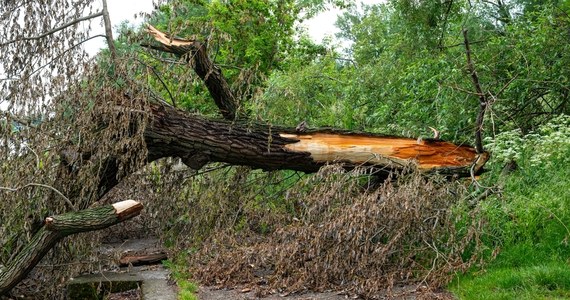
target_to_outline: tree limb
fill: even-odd
[[[479,98],[479,110],[476,121],[475,144],[476,149],[478,154],[484,152],[482,141],[482,135],[484,116],[489,102],[486,96],[481,87],[478,76],[471,58],[471,52],[469,44],[468,37],[467,29],[463,29],[464,43],[466,51],[467,67],[470,74],[474,87]]]
[[[71,212],[60,215],[48,217],[44,220],[44,225],[34,236],[30,242],[4,269],[0,270],[0,296],[5,295],[33,269],[38,263],[57,242],[69,235],[84,232],[99,230],[127,220],[139,214],[143,207],[140,203],[133,200],[127,200],[117,203],[96,208],[87,209],[75,212]]]
[[[234,120],[236,116],[237,105],[237,101],[222,73],[221,69],[212,62],[208,56],[206,45],[198,41],[171,37],[155,28],[151,25],[147,25],[147,32],[151,34],[160,45],[141,45],[145,47],[174,54],[187,60],[192,66],[197,75],[203,80],[209,92],[222,115],[227,120]]]
[[[472,147],[455,144],[439,140],[427,139],[418,142],[417,139],[340,131],[326,128],[299,132],[292,128],[281,128],[268,125],[244,124],[234,122],[210,120],[183,112],[172,107],[151,105],[153,121],[146,128],[144,133],[150,161],[164,157],[181,157],[184,163],[197,170],[209,162],[223,162],[235,165],[245,165],[266,170],[286,169],[307,172],[314,172],[324,165],[332,163],[340,163],[348,169],[360,166],[373,166],[386,172],[414,167],[427,172],[437,172],[449,175],[468,176],[472,170],[478,174],[489,157],[487,152],[478,153]]]

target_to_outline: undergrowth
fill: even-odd
[[[562,116],[533,133],[523,136],[515,132],[505,133],[510,139],[499,136],[494,144],[499,160],[515,159],[519,167],[511,175],[505,178],[501,193],[481,202],[481,212],[489,222],[482,235],[482,240],[487,249],[495,249],[496,259],[488,256],[489,264],[461,277],[450,286],[455,293],[463,299],[543,299],[570,298],[570,232],[569,228],[570,224],[570,117]]]
[[[318,174],[306,175],[294,172],[275,172],[267,173],[247,168],[220,166],[218,170],[176,179],[177,185],[163,184],[170,181],[166,176],[159,179],[163,185],[178,191],[179,197],[172,201],[162,201],[160,207],[161,214],[156,216],[163,239],[179,257],[183,257],[193,278],[203,284],[221,286],[246,285],[257,290],[258,295],[276,292],[286,293],[308,291],[341,290],[367,297],[379,297],[397,294],[391,289],[397,284],[420,285],[434,290],[448,283],[455,273],[464,271],[474,262],[479,252],[478,233],[482,224],[475,211],[467,211],[468,206],[462,204],[467,198],[466,188],[463,183],[451,182],[437,176],[429,177],[414,173],[396,176],[381,184],[374,183],[368,169],[359,169],[348,172],[337,166],[324,167]],[[150,202],[150,211],[157,209]]]
[[[246,285],[256,290],[258,295],[307,291],[342,290],[369,298],[397,296],[395,285],[422,285],[433,290],[447,285],[460,299],[545,299],[570,297],[570,247],[568,243],[570,236],[570,191],[570,133],[565,125],[569,118],[562,117],[534,133],[516,138],[517,132],[509,132],[497,137],[489,147],[494,153],[493,170],[483,176],[482,187],[494,185],[495,194],[475,201],[468,182],[449,182],[436,176],[431,177],[415,174],[395,176],[382,184],[375,183],[367,168],[348,172],[336,166],[325,167],[319,173],[311,175],[288,171],[264,172],[243,167],[214,165],[200,173],[165,171],[168,165],[157,164],[156,176],[149,176],[162,191],[177,197],[171,201],[150,201],[148,207],[155,221],[154,227],[175,254],[177,266],[185,269],[195,280],[207,285],[226,286]],[[509,175],[501,174],[501,165],[514,159],[519,167]]]

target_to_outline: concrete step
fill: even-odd
[[[140,288],[143,299],[148,300],[177,300],[176,286],[169,283],[168,279],[169,273],[162,265],[155,265],[153,266],[145,266],[128,268],[124,268],[116,272],[110,271],[94,274],[83,275],[72,279],[68,282],[67,289],[67,299],[73,300],[78,299],[100,299],[102,295],[110,293],[121,292],[133,289]]]

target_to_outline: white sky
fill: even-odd
[[[111,22],[114,28],[127,19],[129,23],[137,25],[143,22],[141,18],[135,19],[134,16],[138,13],[142,12],[149,13],[153,10],[153,0],[119,0],[115,1],[109,0],[107,1]],[[329,36],[333,37],[339,30],[333,25],[341,11],[337,9],[332,9],[321,13],[303,24],[308,30],[309,36],[316,42],[321,42],[324,37]],[[106,47],[105,39],[101,37],[92,40],[84,44],[86,50],[92,55],[96,54],[100,49]],[[104,30],[101,19],[93,22],[92,27],[93,29],[91,35],[104,34]],[[386,0],[361,0],[360,3],[369,5],[384,2]]]

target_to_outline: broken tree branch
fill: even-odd
[[[140,203],[133,200],[126,200],[117,203],[96,208],[87,209],[75,212],[71,212],[60,215],[48,217],[44,220],[44,225],[34,236],[28,245],[11,261],[7,265],[4,269],[0,270],[0,296],[5,295],[33,269],[38,263],[57,242],[69,235],[84,232],[99,230],[127,220],[139,214],[143,207]]]
[[[160,45],[156,46],[152,45],[142,45],[145,47],[174,54],[185,59],[191,65],[198,76],[202,79],[214,101],[223,116],[226,120],[234,120],[236,116],[237,105],[237,101],[234,95],[231,91],[228,83],[222,73],[221,69],[212,62],[208,56],[206,45],[196,40],[182,39],[169,36],[150,25],[147,25],[147,30]]]
[[[425,139],[419,142],[415,139],[409,138],[350,132],[328,129],[318,129],[299,132],[292,128],[281,128],[268,125],[243,124],[235,122],[210,120],[166,106],[152,105],[152,122],[145,128],[145,140],[150,161],[164,157],[181,157],[184,163],[194,169],[199,169],[209,162],[223,162],[235,165],[245,165],[266,170],[286,169],[307,172],[316,172],[321,166],[332,163],[340,163],[348,169],[360,166],[372,166],[387,172],[415,166],[422,171],[437,172],[448,175],[469,176],[472,170],[478,174],[489,157],[487,152],[478,153],[471,147],[433,139]]]

